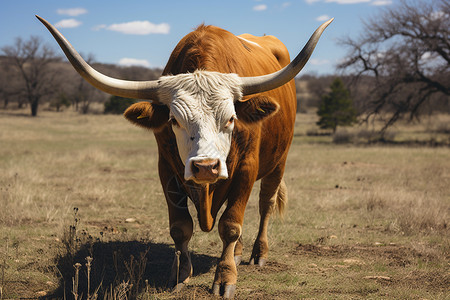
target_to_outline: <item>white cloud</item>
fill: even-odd
[[[372,1],[370,0],[326,0],[325,2],[329,3],[333,2],[339,4],[349,4],[366,3]]]
[[[96,31],[100,31],[99,30],[107,28],[107,25],[103,24],[99,24],[101,25],[98,25],[92,28],[92,30]]]
[[[150,63],[147,60],[143,59],[125,58],[121,58],[123,59],[120,59],[118,64],[122,66],[141,66],[149,68],[150,67]]]
[[[330,61],[325,59],[310,59],[309,63],[313,65],[325,65],[330,63]]]
[[[131,22],[114,24],[104,27],[102,24],[100,28],[105,28],[109,30],[120,32],[126,34],[142,35],[155,34],[168,34],[170,31],[170,25],[166,23],[156,24],[152,23],[148,21],[133,21]]]
[[[259,4],[261,5],[257,5],[253,7],[253,10],[256,11],[262,11],[267,10],[267,5],[265,4]]]
[[[79,26],[83,23],[75,19],[63,19],[55,24],[55,27],[60,28],[74,28]]]
[[[372,2],[371,1],[371,5],[378,6],[390,5],[392,4],[392,0],[376,0]]]
[[[88,12],[86,9],[82,8],[71,8],[67,9],[58,9],[57,12],[58,14],[63,15],[76,16],[87,13]]]
[[[291,6],[292,3],[290,2],[284,2],[283,4],[282,2],[281,8],[283,9],[288,7]]]
[[[332,18],[327,15],[322,15],[318,17],[317,16],[316,21],[318,21],[323,22],[328,20]]]
[[[321,1],[319,0],[306,0],[304,1],[308,4],[310,4]]]

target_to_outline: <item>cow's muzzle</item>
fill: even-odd
[[[220,167],[221,167],[219,159],[211,159],[207,158],[209,159],[197,160],[191,162],[191,167],[193,178],[192,178],[195,182],[200,183],[215,183],[219,179],[220,171]]]

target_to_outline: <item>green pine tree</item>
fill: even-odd
[[[337,126],[349,126],[356,122],[356,113],[348,89],[346,89],[344,84],[340,78],[335,78],[330,87],[331,91],[322,97],[320,106],[317,113],[321,119],[317,123],[318,126],[323,129],[332,129],[334,134],[335,133]]]
[[[104,104],[104,113],[107,114],[123,114],[126,109],[131,105],[136,102],[134,99],[125,98],[118,96],[111,96],[108,101],[107,100]]]

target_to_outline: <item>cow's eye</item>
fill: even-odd
[[[235,118],[233,115],[228,121],[225,126],[225,128],[227,128],[231,126],[234,122]]]
[[[170,117],[169,121],[171,124],[172,125],[176,127],[180,127],[180,126],[177,120],[172,116],[173,117]]]

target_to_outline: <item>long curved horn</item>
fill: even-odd
[[[158,85],[158,81],[131,81],[116,79],[105,75],[95,70],[88,64],[56,28],[44,19],[36,15],[36,16],[47,28],[56,40],[72,65],[83,78],[95,87],[107,93],[118,96],[137,99],[142,99],[153,100],[154,102],[158,102],[158,94],[157,96]]]
[[[248,95],[268,91],[279,87],[293,79],[302,69],[310,57],[321,35],[325,29],[334,19],[334,17],[318,27],[302,50],[292,62],[279,71],[266,75],[251,77],[241,77],[242,83],[241,88],[242,86],[243,95]]]

